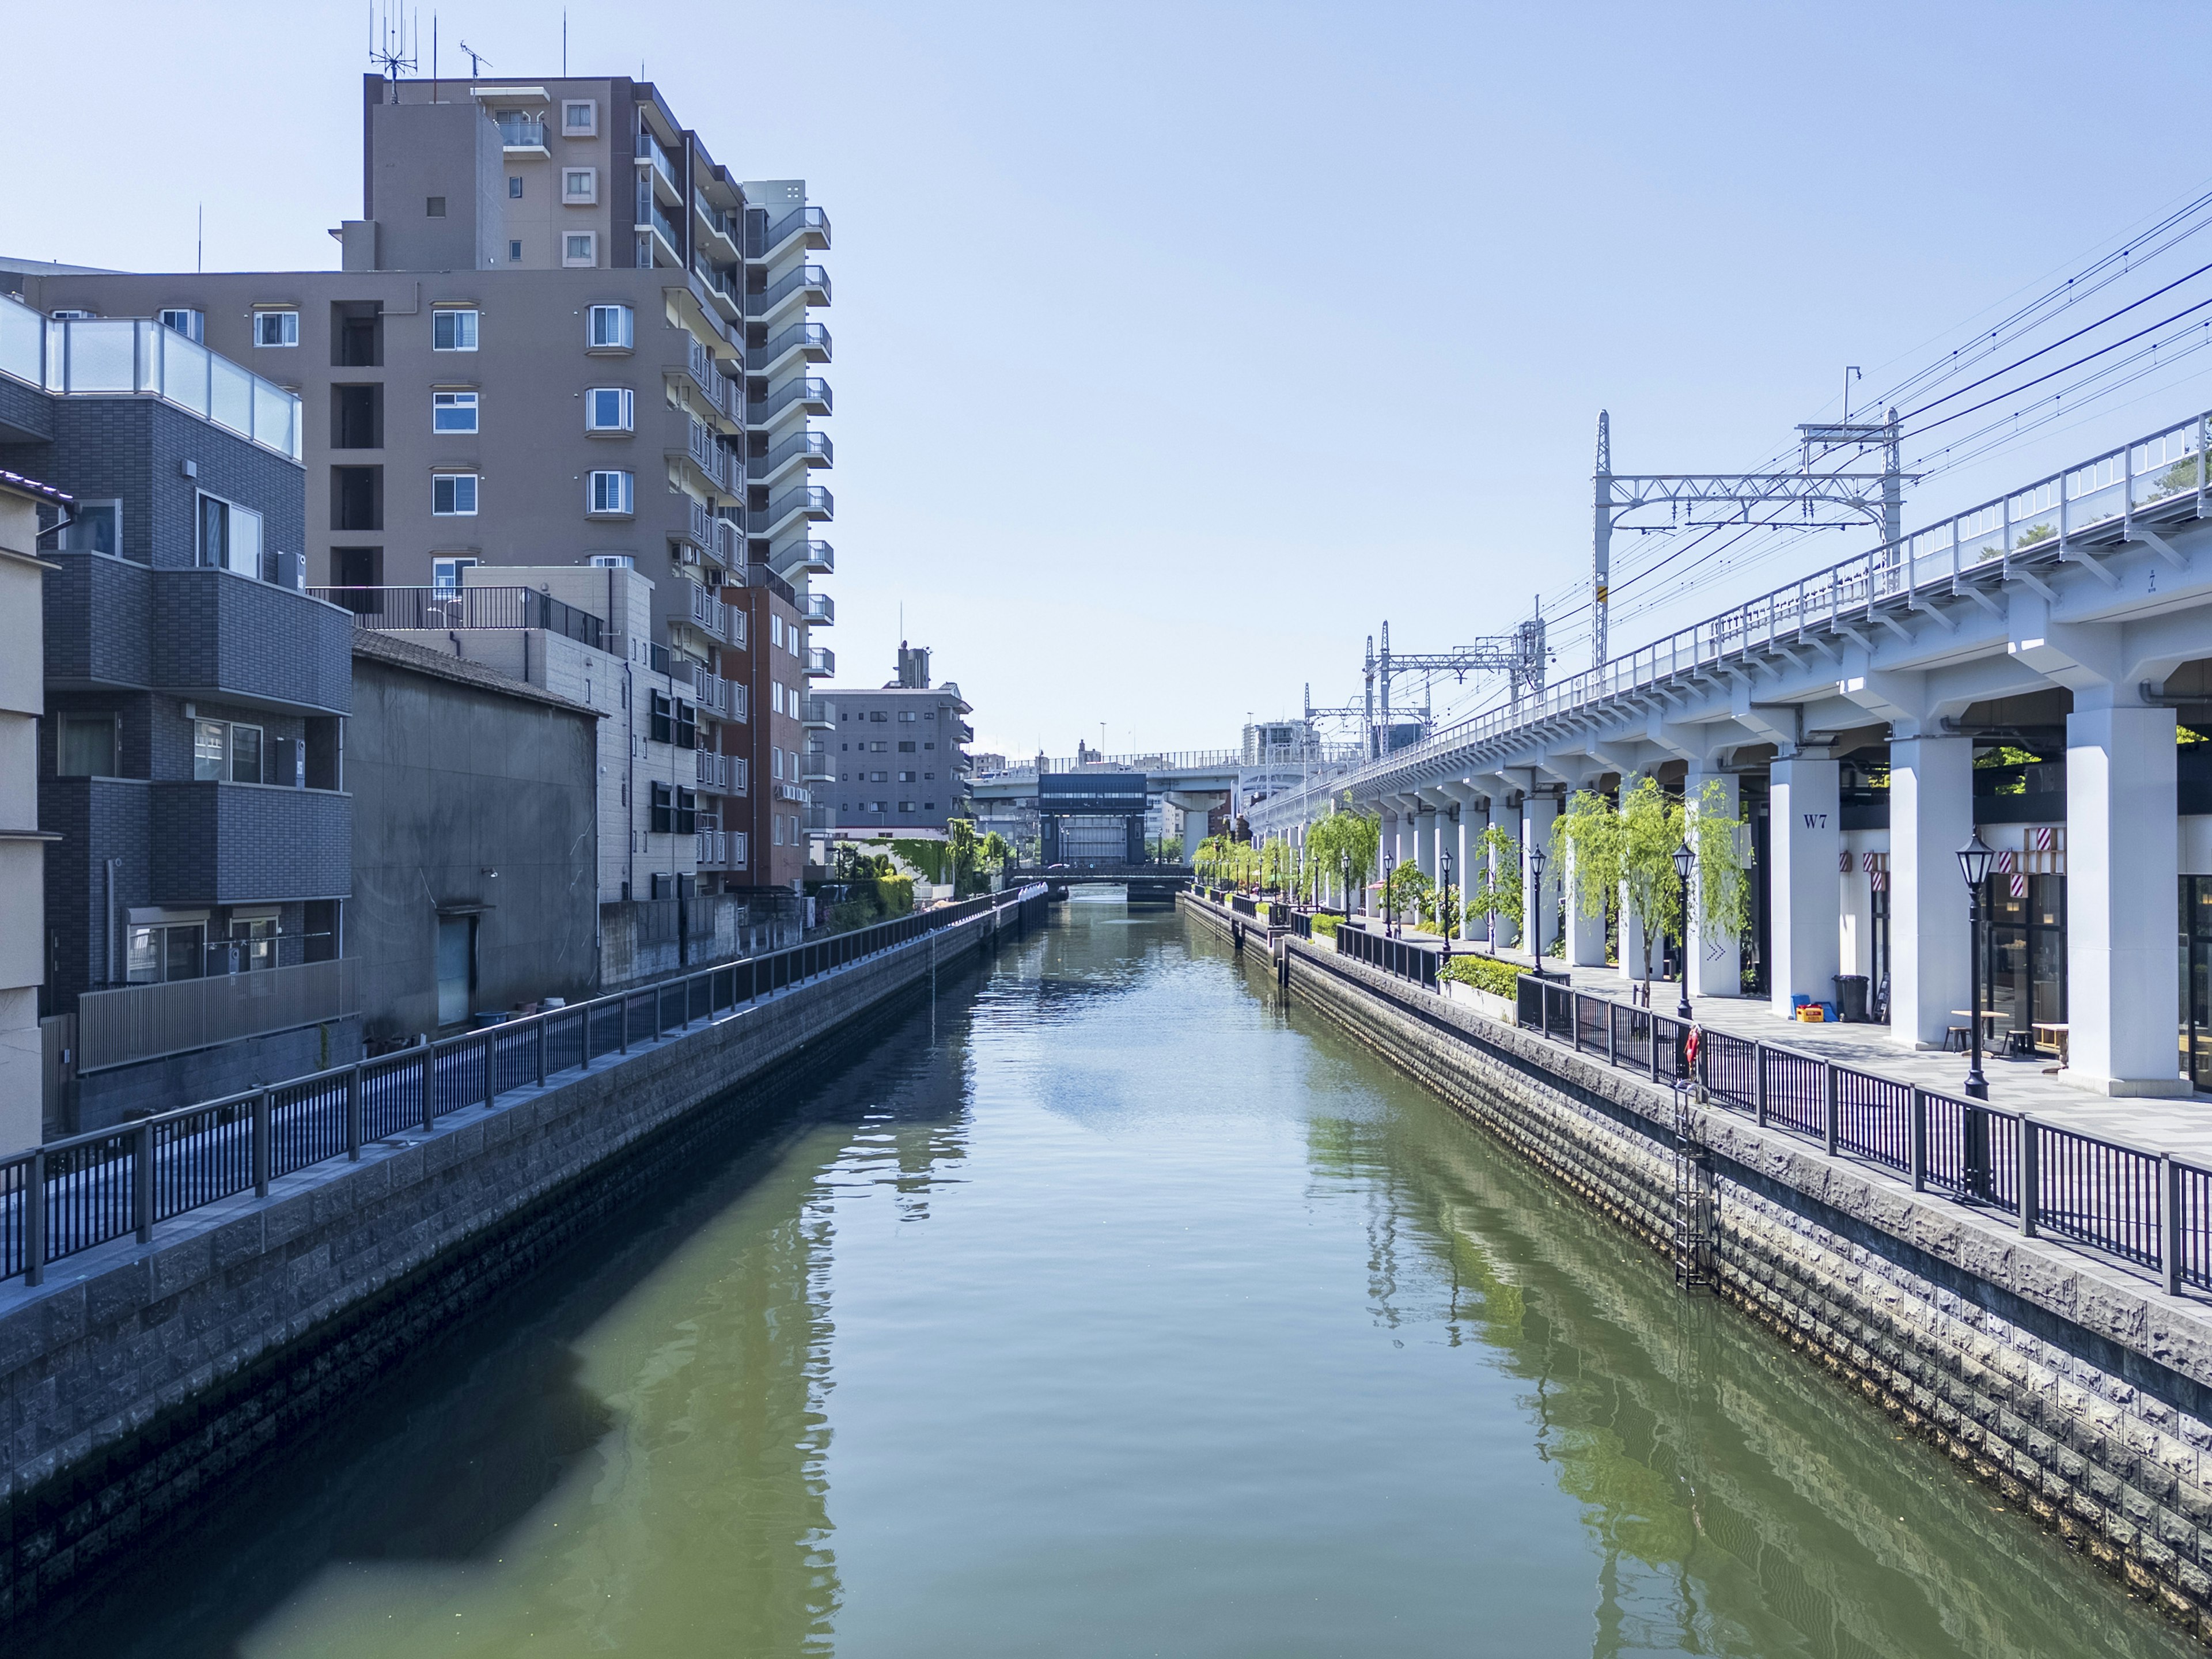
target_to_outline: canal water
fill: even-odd
[[[52,1647],[74,1656],[765,1655],[1309,1655],[2177,1656],[2191,1651],[2106,1578],[1823,1375],[1729,1313],[1679,1297],[1668,1269],[1298,1007],[1174,915],[1081,901],[912,1012],[875,1052],[779,1104],[722,1159],[538,1274],[125,1583]]]

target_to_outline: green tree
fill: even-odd
[[[1680,881],[1673,857],[1686,838],[1686,815],[1682,802],[1667,794],[1655,777],[1646,775],[1632,789],[1625,789],[1619,811],[1622,823],[1620,865],[1624,908],[1635,920],[1642,936],[1642,978],[1650,980],[1653,939],[1663,931],[1682,935]]]
[[[978,856],[983,866],[996,871],[1004,871],[1013,860],[1013,850],[1010,843],[996,830],[987,832],[977,847]]]
[[[1334,805],[1329,814],[1309,828],[1306,838],[1307,857],[1319,878],[1329,881],[1342,881],[1348,865],[1351,890],[1343,895],[1348,908],[1352,891],[1362,891],[1376,869],[1379,842],[1379,819]]]
[[[1433,881],[1418,866],[1411,861],[1393,866],[1386,875],[1383,902],[1385,916],[1401,917],[1410,910],[1417,925],[1425,918],[1433,890]]]
[[[1496,823],[1490,824],[1477,841],[1468,887],[1467,922],[1470,928],[1479,927],[1495,939],[1494,921],[1502,920],[1517,932],[1523,921],[1525,901],[1520,842]]]
[[[1617,903],[1622,879],[1625,848],[1625,825],[1617,803],[1611,798],[1587,790],[1577,790],[1553,825],[1551,857],[1564,879],[1571,882],[1577,912],[1602,917]]]
[[[1729,811],[1726,787],[1717,780],[1709,779],[1704,784],[1691,817],[1694,823],[1700,933],[1708,939],[1740,942],[1750,928],[1749,831],[1747,820]]]

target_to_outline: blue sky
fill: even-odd
[[[1114,749],[1225,745],[1246,716],[1354,698],[1362,640],[1387,616],[1401,648],[1435,648],[1511,627],[1539,592],[1571,597],[1588,578],[1591,429],[1609,406],[1621,470],[1735,469],[1776,452],[1798,422],[1834,413],[1844,364],[1898,371],[1952,347],[1996,303],[2067,269],[2208,184],[2199,110],[2212,30],[2197,5],[1155,6],[853,5],[572,7],[571,69],[646,74],[746,177],[804,176],[834,219],[836,653],[852,684],[886,678],[900,623],[975,702],[981,747],[1069,753],[1079,736]],[[92,2],[10,18],[16,76],[0,115],[10,187],[0,201],[0,249],[138,270],[190,266],[195,207],[204,199],[210,268],[330,267],[327,227],[357,210],[365,8],[240,3],[195,12]],[[1913,524],[2212,403],[2209,351],[1908,498]],[[1664,603],[1613,622],[1616,648],[1858,549],[1863,536],[1802,538],[1757,568],[1647,584]],[[468,3],[437,10],[444,70],[462,70],[465,37],[504,76],[558,72],[559,10],[545,5]]]

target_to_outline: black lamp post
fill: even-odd
[[[1455,918],[1449,909],[1451,892],[1452,860],[1449,852],[1439,851],[1440,887],[1437,901],[1437,914],[1440,930],[1444,939],[1447,953],[1453,936]]]
[[[1981,987],[1982,933],[1986,880],[1996,854],[1982,840],[1977,828],[1969,843],[1956,853],[1970,897],[1970,1068],[1964,1087],[1968,1098],[1987,1100],[1988,1085],[1982,1066],[1982,1034]]]
[[[1693,934],[1690,911],[1689,884],[1695,861],[1695,853],[1686,838],[1672,856],[1680,886],[1684,932],[1680,940],[1680,988],[1677,1018],[1686,1024],[1692,1017],[1687,990],[1687,974],[1692,938]]]
[[[1340,896],[1347,921],[1352,914],[1350,897],[1351,871],[1348,854],[1340,855]]]
[[[1528,863],[1533,879],[1532,890],[1526,904],[1527,915],[1525,929],[1534,967],[1534,976],[1544,979],[1541,920],[1543,907],[1543,876],[1548,860],[1541,847],[1531,847],[1528,855]]]
[[[1383,884],[1383,907],[1386,927],[1386,937],[1395,937],[1395,893],[1393,884],[1393,875],[1395,866],[1395,852],[1386,851],[1383,858],[1385,878]]]

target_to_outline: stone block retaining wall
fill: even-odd
[[[1719,1293],[2110,1571],[2201,1639],[2212,1641],[2212,1307],[2179,1297],[2085,1253],[2020,1236],[2005,1223],[1717,1109],[1697,1117],[1717,1172]],[[1287,960],[1287,995],[1323,1015],[1657,1250],[1671,1251],[1674,1217],[1673,1098],[1666,1090],[1335,954],[1326,943],[1283,940],[1274,953],[1248,937],[1244,959],[1256,970]],[[1188,896],[1182,908],[1194,923],[1227,935],[1230,913]]]

